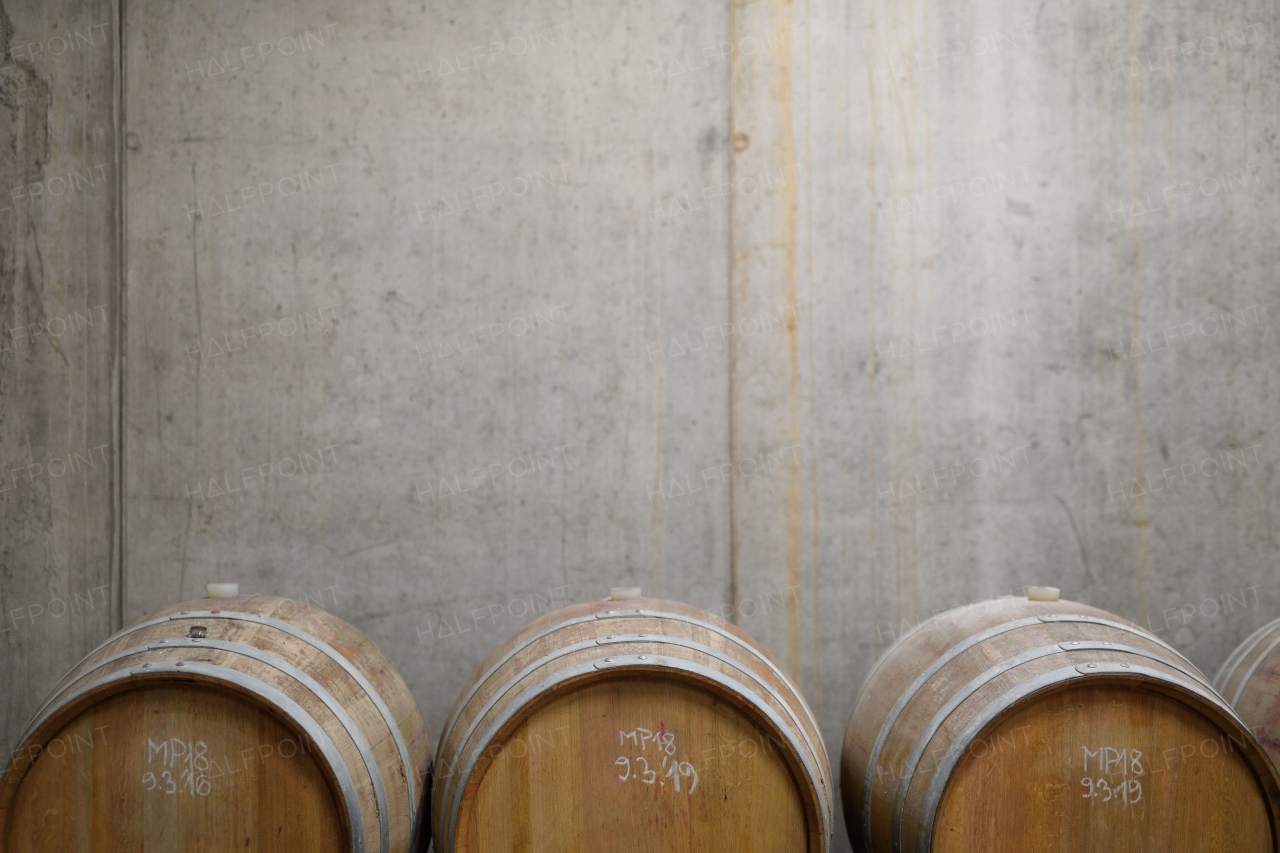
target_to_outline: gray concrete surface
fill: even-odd
[[[625,583],[722,612],[768,645],[800,678],[835,758],[858,686],[878,653],[906,626],[947,607],[1044,583],[1148,625],[1210,673],[1246,634],[1275,616],[1275,325],[1277,57],[1274,8],[1257,2],[1210,5],[967,3],[566,4],[297,2],[193,4],[140,0],[125,6],[127,332],[122,447],[125,476],[123,615],[127,621],[221,580],[322,605],[367,632],[399,666],[437,734],[462,682],[489,650],[537,614]],[[109,491],[65,496],[88,520],[47,541],[86,557],[79,575],[6,529],[4,601],[27,602],[38,564],[58,590],[111,581]],[[53,443],[43,411],[68,415],[53,355],[38,393],[7,406],[6,453],[26,459],[22,436]],[[72,659],[109,630],[96,615],[43,627],[52,654]],[[111,349],[85,361],[97,371],[89,441],[110,441]],[[61,675],[56,660],[9,646],[3,678],[45,686]],[[6,701],[5,729],[14,740],[42,689]],[[83,260],[70,211],[60,213],[61,251]],[[42,18],[29,11],[18,41],[37,39]]]
[[[14,746],[52,683],[112,630],[119,617],[118,397],[120,318],[117,211],[119,176],[116,125],[117,24],[111,3],[82,0],[20,2],[0,1],[0,377],[0,730]]]

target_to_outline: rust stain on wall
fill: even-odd
[[[747,299],[749,240],[737,240],[737,234],[745,232],[746,217],[737,199],[732,194],[729,198],[729,256],[728,319],[732,329],[738,321],[739,308]],[[730,58],[729,82],[731,90],[728,105],[728,123],[732,147],[729,165],[731,182],[740,156],[750,146],[749,134],[737,128],[735,104],[747,79],[742,55],[735,51]],[[730,463],[737,466],[741,441],[738,422],[734,410],[741,390],[740,367],[744,361],[743,342],[740,336],[735,336],[730,342],[728,357],[729,393],[728,429]],[[732,606],[733,622],[737,623],[741,599],[740,571],[741,539],[738,518],[739,510],[734,501],[734,491],[731,487],[729,491],[728,511],[730,532],[729,540],[729,600]],[[742,11],[742,2],[731,2],[728,19],[730,43],[738,43],[738,18]]]
[[[798,306],[798,172],[793,118],[792,43],[795,36],[791,2],[772,0],[766,4],[733,3],[730,8],[730,41],[736,45],[744,32],[773,49],[756,53],[734,52],[730,69],[731,178],[736,170],[786,175],[775,190],[755,200],[730,196],[730,323],[762,307],[755,304]],[[735,339],[730,352],[730,443],[732,464],[759,451],[761,442],[800,445],[802,394],[800,390],[798,312],[792,310],[785,324],[786,335],[751,342]],[[736,610],[743,552],[743,536],[764,536],[766,560],[782,559],[782,587],[799,590],[801,581],[804,469],[799,463],[778,476],[786,481],[781,502],[770,491],[758,496],[764,504],[731,502],[731,589]],[[787,648],[782,656],[793,677],[799,678],[801,666],[801,597],[789,596],[785,609]],[[766,276],[754,289],[750,278],[753,242],[756,246],[756,274]],[[759,566],[761,580],[776,571],[771,562]]]
[[[774,34],[778,79],[776,104],[778,133],[778,165],[783,171],[797,163],[793,120],[792,49],[789,29],[791,22],[791,3],[784,0],[773,5],[770,24]],[[779,244],[783,254],[781,276],[776,283],[780,304],[793,306],[798,304],[797,265],[798,180],[781,181],[779,205]],[[798,589],[801,583],[802,507],[803,469],[797,465],[789,469],[785,571],[785,588]],[[792,311],[786,323],[789,364],[789,380],[787,400],[789,440],[793,446],[799,446],[801,394],[799,365],[797,312]],[[788,597],[788,666],[793,678],[799,679],[801,640],[799,595]]]
[[[876,234],[875,209],[868,205],[866,225],[866,255],[864,263],[866,282],[866,317],[872,352],[878,352],[878,332],[876,322]],[[872,624],[879,624],[878,544],[877,539],[878,523],[877,502],[873,501],[869,505],[869,518],[866,549],[868,568],[870,609]],[[880,125],[879,103],[876,96],[875,71],[870,51],[865,56],[870,127],[876,128]],[[868,133],[867,161],[865,175],[867,197],[872,198],[876,195],[877,149],[878,134]],[[870,449],[866,462],[872,482],[878,482],[876,417],[867,418],[868,430],[867,445]],[[868,360],[867,404],[870,412],[878,412],[876,369],[877,361]],[[869,16],[866,28],[867,43],[871,43],[875,28]],[[880,636],[878,631],[873,649],[878,657],[880,650]],[[847,636],[842,634],[842,650],[847,654]],[[848,565],[842,543],[841,565]],[[842,620],[842,633],[845,625],[846,620]],[[842,505],[842,515],[846,512]]]
[[[816,361],[814,349],[815,326],[814,281],[814,228],[813,157],[812,148],[813,126],[812,106],[813,102],[812,62],[805,62],[805,136],[807,189],[806,202],[806,233],[810,235],[807,245],[807,302],[809,325],[806,344],[809,375],[809,401],[810,467],[809,482],[811,502],[811,536],[810,545],[812,572],[812,634],[813,688],[811,699],[812,706],[820,720],[822,713],[822,669],[820,617],[820,568],[821,564],[820,541],[821,520],[818,471],[817,402],[818,398]],[[813,56],[810,39],[811,29],[806,27],[805,56]],[[799,183],[798,168],[796,174],[797,190]]]
[[[659,361],[655,366],[653,394],[654,442],[654,480],[651,504],[650,538],[652,549],[652,567],[651,582],[657,595],[665,592],[663,573],[664,507],[661,498],[661,484],[664,467],[664,421],[665,361]],[[661,347],[661,287],[654,288],[655,300],[652,345]]]
[[[1135,534],[1135,615],[1138,621],[1150,621],[1150,534],[1146,493],[1137,494],[1132,518]],[[1136,445],[1135,476],[1140,483],[1146,480],[1147,440],[1142,412],[1140,377],[1138,359],[1132,359],[1132,387]],[[1130,121],[1131,125],[1133,198],[1138,196],[1138,166],[1141,147],[1140,126],[1142,103],[1142,90],[1140,78],[1130,77]],[[1133,259],[1132,335],[1135,340],[1139,339],[1142,284],[1142,270],[1140,241],[1136,221],[1131,226]],[[1140,50],[1141,0],[1132,0],[1131,41],[1132,63],[1137,63]]]

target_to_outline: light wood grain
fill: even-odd
[[[855,851],[891,851],[896,827],[895,810],[901,808],[901,849],[906,853],[921,851],[918,835],[927,816],[926,797],[936,778],[941,797],[933,826],[922,833],[933,851],[1098,850],[1275,850],[1274,819],[1280,812],[1280,779],[1253,737],[1235,719],[1196,667],[1145,631],[1106,612],[1075,603],[1001,599],[956,609],[923,623],[888,651],[861,691],[845,739],[841,771],[845,817]],[[1099,771],[1097,753],[1106,748],[1109,756],[1141,754],[1126,777],[1115,760]],[[892,720],[874,765],[870,792],[865,784],[875,744],[901,697],[908,697]],[[1001,697],[1034,681],[1041,685],[1018,702]],[[951,654],[923,683],[915,684],[931,665]],[[986,725],[973,722],[990,708],[996,716]],[[1084,618],[1092,621],[1040,621],[1039,617]],[[964,648],[960,645],[984,630],[990,634]],[[871,803],[869,823],[864,810],[868,794]],[[1083,763],[1086,755],[1095,755],[1088,771]]]
[[[463,690],[440,744],[432,816],[438,851],[576,851],[827,850],[832,787],[821,741],[807,707],[768,655],[749,636],[707,612],[669,601],[640,599],[624,602],[595,602],[564,608],[534,622],[493,653]],[[643,655],[653,664],[633,669],[595,669],[599,661]],[[546,680],[583,669],[564,684],[548,689]],[[681,671],[677,664],[696,664],[698,671]],[[716,676],[734,680],[736,687],[715,682]],[[643,733],[656,733],[661,744]],[[615,617],[596,619],[611,610]]]
[[[82,713],[57,736],[79,746],[80,753],[38,760],[16,795],[6,849],[13,851],[67,850],[100,852],[139,848],[215,853],[231,850],[282,853],[300,849],[338,853],[346,848],[340,812],[313,749],[297,748],[299,735],[253,702],[216,690],[171,684],[117,694]],[[158,741],[171,737],[202,742],[207,746],[211,792],[206,796],[194,795],[182,786],[185,763],[179,760],[168,770],[160,754],[148,753],[148,738]],[[178,789],[167,794],[166,771]],[[150,785],[142,781],[149,772],[154,778]],[[292,757],[280,757],[282,744]],[[84,745],[94,733],[92,750]]]
[[[1238,745],[1199,711],[1175,699],[1115,682],[1068,689],[1026,704],[986,731],[956,770],[942,803],[934,849],[939,853],[1021,853],[1030,849],[1051,853],[1100,850],[1189,851],[1266,851],[1274,848],[1267,801]],[[1083,747],[1094,751],[1103,744],[1140,751],[1136,767],[1130,755],[1120,765],[1111,760],[1105,773],[1092,760],[1085,774]],[[1106,795],[1126,784],[1131,796]],[[1095,780],[1094,788],[1081,783],[1086,777]],[[1095,785],[1102,778],[1109,788]]]
[[[403,682],[375,646],[350,626],[325,612],[281,598],[248,596],[192,601],[151,615],[138,624],[169,615],[209,615],[126,629],[94,652],[63,680],[49,702],[51,716],[27,739],[0,785],[0,851],[11,853],[49,849],[132,851],[137,849],[315,851],[351,849],[351,824],[338,780],[342,773],[322,754],[321,742],[330,740],[354,787],[365,850],[408,853],[416,833],[410,805],[424,821],[420,803],[430,760],[422,719]],[[286,696],[319,726],[311,733],[285,708],[259,694],[259,687],[234,686],[197,672],[145,675],[145,666],[180,662],[244,674]],[[408,773],[388,723],[368,693],[351,674],[317,646],[324,642],[353,665],[388,706],[411,758]],[[285,670],[215,643],[258,649],[310,676],[306,683]],[[304,638],[236,615],[263,616],[301,629]],[[384,849],[379,833],[383,807],[388,825],[388,844]],[[95,687],[91,685],[124,671],[128,677]],[[374,782],[375,772],[386,792],[381,806]],[[336,708],[341,707],[356,729],[350,732]],[[190,635],[197,625],[206,633],[197,644]],[[368,766],[359,741],[365,742],[374,767]]]

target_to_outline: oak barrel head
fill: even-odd
[[[624,603],[597,602],[565,608],[530,625],[483,663],[457,703],[438,747],[433,814],[437,851],[548,851],[613,849],[699,851],[827,850],[831,820],[831,784],[821,740],[810,713],[775,660],[744,633],[707,612],[669,601],[638,599]]]
[[[61,849],[111,853],[149,849],[184,850],[333,851],[403,853],[418,849],[428,823],[422,800],[431,762],[421,715],[402,680],[374,644],[348,624],[317,608],[276,597],[246,595],[189,602],[152,614],[108,639],[76,665],[41,706],[0,782],[0,853]]]
[[[11,803],[4,849],[13,853],[54,850],[120,850],[180,849],[197,853],[245,850],[284,852],[302,850],[343,852],[348,835],[321,757],[308,737],[248,698],[188,681],[159,681],[94,702],[59,729],[39,749],[33,744],[15,758],[15,769],[30,769]]]
[[[1253,736],[1197,669],[1161,640],[1117,616],[1077,603],[1004,599],[962,607],[926,621],[895,644],[877,664],[860,693],[846,736],[842,759],[842,789],[846,821],[855,850],[906,853],[979,851],[1123,851],[1277,850],[1280,779]]]
[[[1019,853],[1029,850],[1090,851],[1270,851],[1276,849],[1270,802],[1246,751],[1250,748],[1244,732],[1228,729],[1185,700],[1119,680],[1083,684],[1028,700],[972,740],[949,780],[936,817],[933,849],[939,853],[960,853],[978,849],[992,853]]]

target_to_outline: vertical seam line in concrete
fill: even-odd
[[[813,133],[812,110],[813,99],[812,84],[812,17],[810,0],[805,1],[806,42],[804,50],[805,70],[805,142],[807,187],[806,206],[806,231],[808,302],[809,325],[807,335],[810,394],[809,398],[810,420],[810,478],[813,524],[811,547],[813,595],[813,657],[814,674],[813,703],[819,720],[822,713],[821,645],[819,598],[820,594],[820,503],[817,459],[818,450],[816,402],[817,398],[814,341],[816,330],[814,306],[814,241],[813,214],[814,198],[812,177],[813,173],[812,139]],[[798,324],[798,304],[792,319]],[[798,169],[794,172],[797,183],[797,194],[799,189]],[[794,40],[794,20],[791,33]]]
[[[125,401],[126,284],[125,181],[125,108],[126,104],[125,71],[125,0],[113,0],[112,11],[116,18],[116,54],[113,116],[115,128],[116,179],[114,213],[116,237],[116,280],[115,285],[117,304],[116,342],[114,363],[115,383],[113,430],[115,434],[115,487],[112,498],[115,508],[113,519],[112,579],[116,586],[115,605],[111,627],[113,632],[124,628],[127,596],[125,563],[126,555],[125,459]]]
[[[731,479],[728,492],[729,558],[729,601],[731,605],[731,619],[736,625],[739,604],[737,527],[735,514],[734,485]],[[731,329],[734,325],[735,315],[734,285],[736,264],[735,255],[735,197],[731,192],[727,198],[727,311]],[[736,377],[736,340],[731,339],[728,347],[727,394],[728,456],[731,465],[735,464],[736,439],[734,418]],[[731,55],[726,71],[727,147],[727,176],[732,187],[734,170],[734,62]],[[735,0],[727,0],[727,19],[729,42],[733,45],[736,32],[736,15]]]

